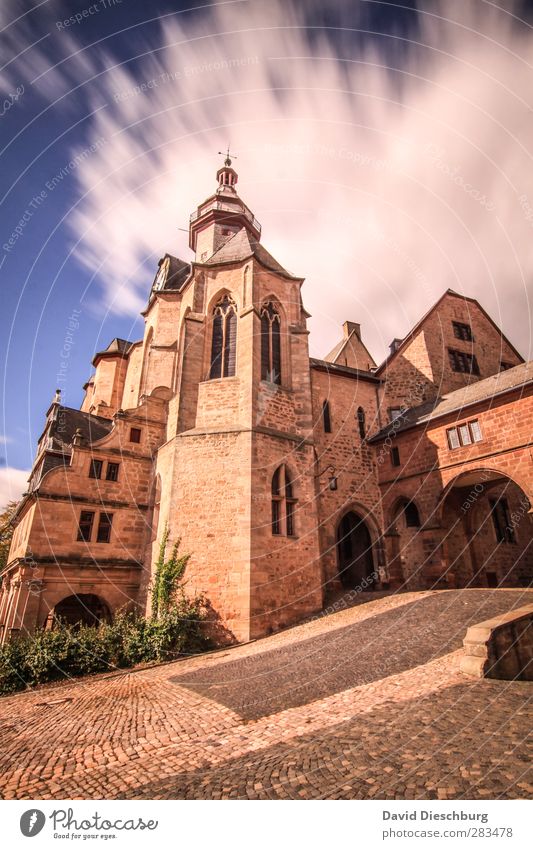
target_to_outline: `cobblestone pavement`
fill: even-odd
[[[475,590],[395,594],[361,604],[244,646],[136,672],[85,679],[0,699],[0,787],[5,798],[399,798],[530,798],[533,794],[531,727],[533,683],[468,679],[459,670],[462,640],[468,625],[533,600],[533,590]]]

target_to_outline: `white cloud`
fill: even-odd
[[[27,488],[27,481],[31,470],[22,470],[10,467],[0,468],[0,510],[4,509],[8,502],[19,500],[22,494]]]
[[[401,74],[384,66],[393,38],[361,48],[344,38],[341,57],[325,30],[310,39],[304,25],[315,4],[253,3],[215,6],[201,14],[163,19],[159,41],[145,45],[146,55],[135,63],[119,66],[110,51],[86,50],[46,74],[35,84],[50,101],[106,68],[106,72],[62,100],[58,108],[68,108],[70,98],[86,98],[88,111],[104,106],[89,119],[87,145],[104,137],[105,143],[73,173],[81,200],[68,219],[75,258],[92,271],[98,267],[106,308],[133,315],[144,304],[157,259],[166,251],[188,258],[186,229],[190,212],[213,190],[218,151],[229,139],[236,150],[241,193],[263,224],[263,242],[291,271],[307,277],[303,298],[310,312],[314,353],[324,353],[336,340],[344,318],[362,322],[364,337],[379,358],[393,337],[402,336],[447,286],[478,298],[527,357],[531,347],[530,281],[533,275],[533,172],[530,140],[533,136],[533,33],[512,20],[512,4],[501,10],[492,5],[451,0],[426,5],[415,40],[426,46],[406,45]],[[47,66],[37,47],[26,56],[28,78]],[[61,57],[77,46],[75,32],[58,42]],[[356,11],[348,25],[358,27]]]

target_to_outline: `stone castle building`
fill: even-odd
[[[203,592],[226,638],[240,641],[263,635],[319,611],[339,591],[468,586],[518,586],[530,584],[533,574],[531,505],[533,490],[533,363],[526,363],[477,301],[448,290],[403,340],[395,339],[385,362],[377,366],[364,344],[359,324],[345,321],[340,343],[322,360],[309,357],[307,317],[302,300],[302,279],[286,271],[261,244],[261,226],[236,191],[237,175],[228,158],[217,174],[218,188],[190,217],[191,262],[166,254],[160,261],[145,311],[144,339],[133,342],[116,339],[95,356],[81,409],[63,407],[59,394],[49,408],[27,490],[18,507],[9,561],[1,576],[0,621],[2,640],[17,632],[52,626],[55,617],[93,622],[110,616],[126,605],[147,609],[151,574],[165,526],[191,557],[186,574],[188,592]]]

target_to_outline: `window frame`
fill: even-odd
[[[97,458],[91,457],[89,467],[89,479],[101,480],[103,469],[103,460]]]
[[[142,436],[142,429],[137,427],[131,426],[129,433],[129,442],[133,444],[140,444]],[[135,433],[135,438],[132,437]]]
[[[215,304],[212,311],[211,348],[209,364],[209,380],[230,378],[236,376],[237,354],[237,310],[236,303],[227,291]]]
[[[405,519],[406,527],[415,528],[420,528],[421,526],[420,514],[417,506],[415,502],[410,500],[404,504],[403,511]]]
[[[271,300],[263,304],[260,311],[260,339],[261,381],[281,386],[282,382],[282,355],[281,332],[281,314],[275,303]]]
[[[498,543],[505,544],[516,544],[517,540],[516,538],[515,529],[511,527],[508,501],[504,496],[489,498],[489,503],[493,529]]]
[[[360,405],[357,410],[356,416],[358,425],[359,435],[362,441],[366,439],[366,416],[364,408]]]
[[[77,541],[87,542],[91,542],[94,525],[95,515],[95,511],[85,510],[81,510],[78,521]],[[86,537],[81,527],[88,527],[88,533]],[[89,516],[90,519],[83,520],[83,516]]]
[[[473,336],[471,324],[464,322],[452,320],[452,324],[454,333],[454,337],[459,340],[464,341],[470,342],[475,341]]]
[[[325,399],[322,404],[322,409],[321,414],[324,433],[332,433],[331,405],[328,399]]]
[[[480,376],[480,371],[478,362],[475,354],[448,347],[448,358],[451,369],[454,373],[461,374],[468,374],[476,376]],[[462,367],[467,365],[470,364],[470,368]]]
[[[114,513],[101,512],[99,515],[96,538],[96,543],[107,544],[111,543],[111,536]],[[101,533],[105,530],[107,530],[107,534]],[[104,536],[108,538],[100,538]]]
[[[120,463],[112,461],[108,461],[106,468],[106,481],[113,482],[118,482],[119,475]],[[110,476],[110,469],[114,468],[113,469],[117,470],[114,473],[115,476]]]
[[[274,472],[271,482],[271,528],[272,536],[285,536],[291,538],[296,538],[295,508],[298,500],[294,495],[293,482],[286,464],[281,464]]]
[[[400,451],[398,446],[391,446],[390,453],[391,466],[395,467],[400,467],[401,465]]]
[[[446,435],[449,450],[457,450],[458,448],[467,447],[474,445],[484,440],[482,429],[478,418],[459,423],[450,428],[446,428]],[[466,429],[469,441],[464,441],[461,429]],[[456,445],[452,445],[452,434],[457,441]],[[477,431],[479,434],[479,438],[477,438]]]

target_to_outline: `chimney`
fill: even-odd
[[[403,339],[399,338],[395,338],[390,344],[390,352],[391,354],[395,353],[398,348],[401,344],[403,340]]]
[[[344,338],[346,339],[355,331],[356,336],[361,340],[361,335],[360,324],[348,321],[343,322],[343,328]]]

